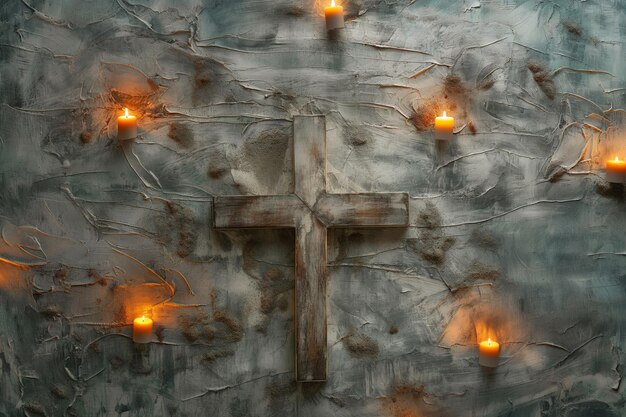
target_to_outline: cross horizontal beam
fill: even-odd
[[[324,224],[330,227],[353,227],[358,226],[377,227],[406,226],[408,222],[408,195],[404,193],[365,193],[361,194],[325,194],[321,196],[314,207],[317,216]]]
[[[216,228],[296,228],[296,218],[302,216],[302,211],[307,208],[302,201],[294,194],[287,195],[255,196],[234,196],[214,197],[214,223]]]

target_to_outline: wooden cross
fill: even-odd
[[[294,149],[295,194],[260,196],[230,196],[216,197],[214,203],[215,228],[295,228],[295,322],[296,344],[296,376],[298,381],[325,381],[327,373],[327,332],[326,301],[328,273],[327,268],[327,227],[353,227],[408,226],[408,194],[401,193],[326,194],[326,129],[324,116],[294,116]]]

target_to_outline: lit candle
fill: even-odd
[[[626,161],[620,159],[616,156],[614,160],[607,161],[606,168],[606,181],[613,183],[626,183]]]
[[[500,347],[499,343],[495,342],[488,338],[488,340],[480,342],[479,349],[479,365],[486,367],[497,367],[499,361]]]
[[[327,30],[331,30],[344,28],[344,16],[343,7],[335,5],[335,0],[332,0],[331,6],[328,6],[324,8]]]
[[[143,317],[134,319],[133,326],[133,341],[136,343],[150,343],[152,339],[152,334],[153,322],[150,318]]]
[[[453,116],[449,118],[444,110],[443,116],[436,117],[435,122],[435,140],[449,140],[453,138],[454,120]]]
[[[128,109],[124,107],[125,114],[118,117],[118,140],[126,140],[134,138],[137,136],[137,118],[133,115],[129,115]]]

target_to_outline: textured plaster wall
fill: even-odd
[[[626,334],[626,203],[623,189],[606,184],[599,169],[608,154],[624,153],[626,3],[622,0],[458,0],[358,0],[346,2],[347,28],[330,40],[324,30],[321,3],[293,0],[3,0],[0,6],[0,416],[411,416],[612,417],[626,414],[622,380]],[[327,115],[329,189],[333,192],[408,192],[411,197],[411,227],[397,230],[334,230],[329,235],[330,280],[328,297],[329,379],[326,383],[294,384],[293,283],[293,233],[282,230],[219,232],[210,228],[213,195],[284,193],[293,190],[292,115],[316,113]],[[475,341],[492,334],[503,343],[502,365],[490,374],[479,369]],[[446,109],[455,115],[459,132],[452,144],[436,147],[430,125],[436,112]],[[140,116],[140,139],[120,146],[115,140],[115,118],[126,105]],[[155,319],[155,343],[142,349],[132,346],[130,320],[145,311]]]

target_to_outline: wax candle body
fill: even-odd
[[[617,157],[613,160],[607,161],[606,168],[606,181],[613,183],[626,183],[626,161],[618,159]]]
[[[133,341],[136,343],[150,343],[152,339],[152,335],[153,321],[149,318],[144,316],[135,319],[133,323]]]
[[[479,365],[486,367],[495,367],[499,364],[500,345],[496,342],[489,339],[485,341],[480,342],[479,349]]]
[[[137,136],[137,118],[133,115],[129,115],[127,107],[125,110],[125,114],[118,117],[117,122],[118,120],[118,140],[126,140],[134,138]]]
[[[331,30],[344,28],[344,16],[343,7],[335,5],[335,1],[332,0],[332,5],[324,8],[326,23],[327,30]]]
[[[436,117],[435,122],[435,140],[449,140],[453,138],[454,118],[447,116],[445,111],[442,116]]]

